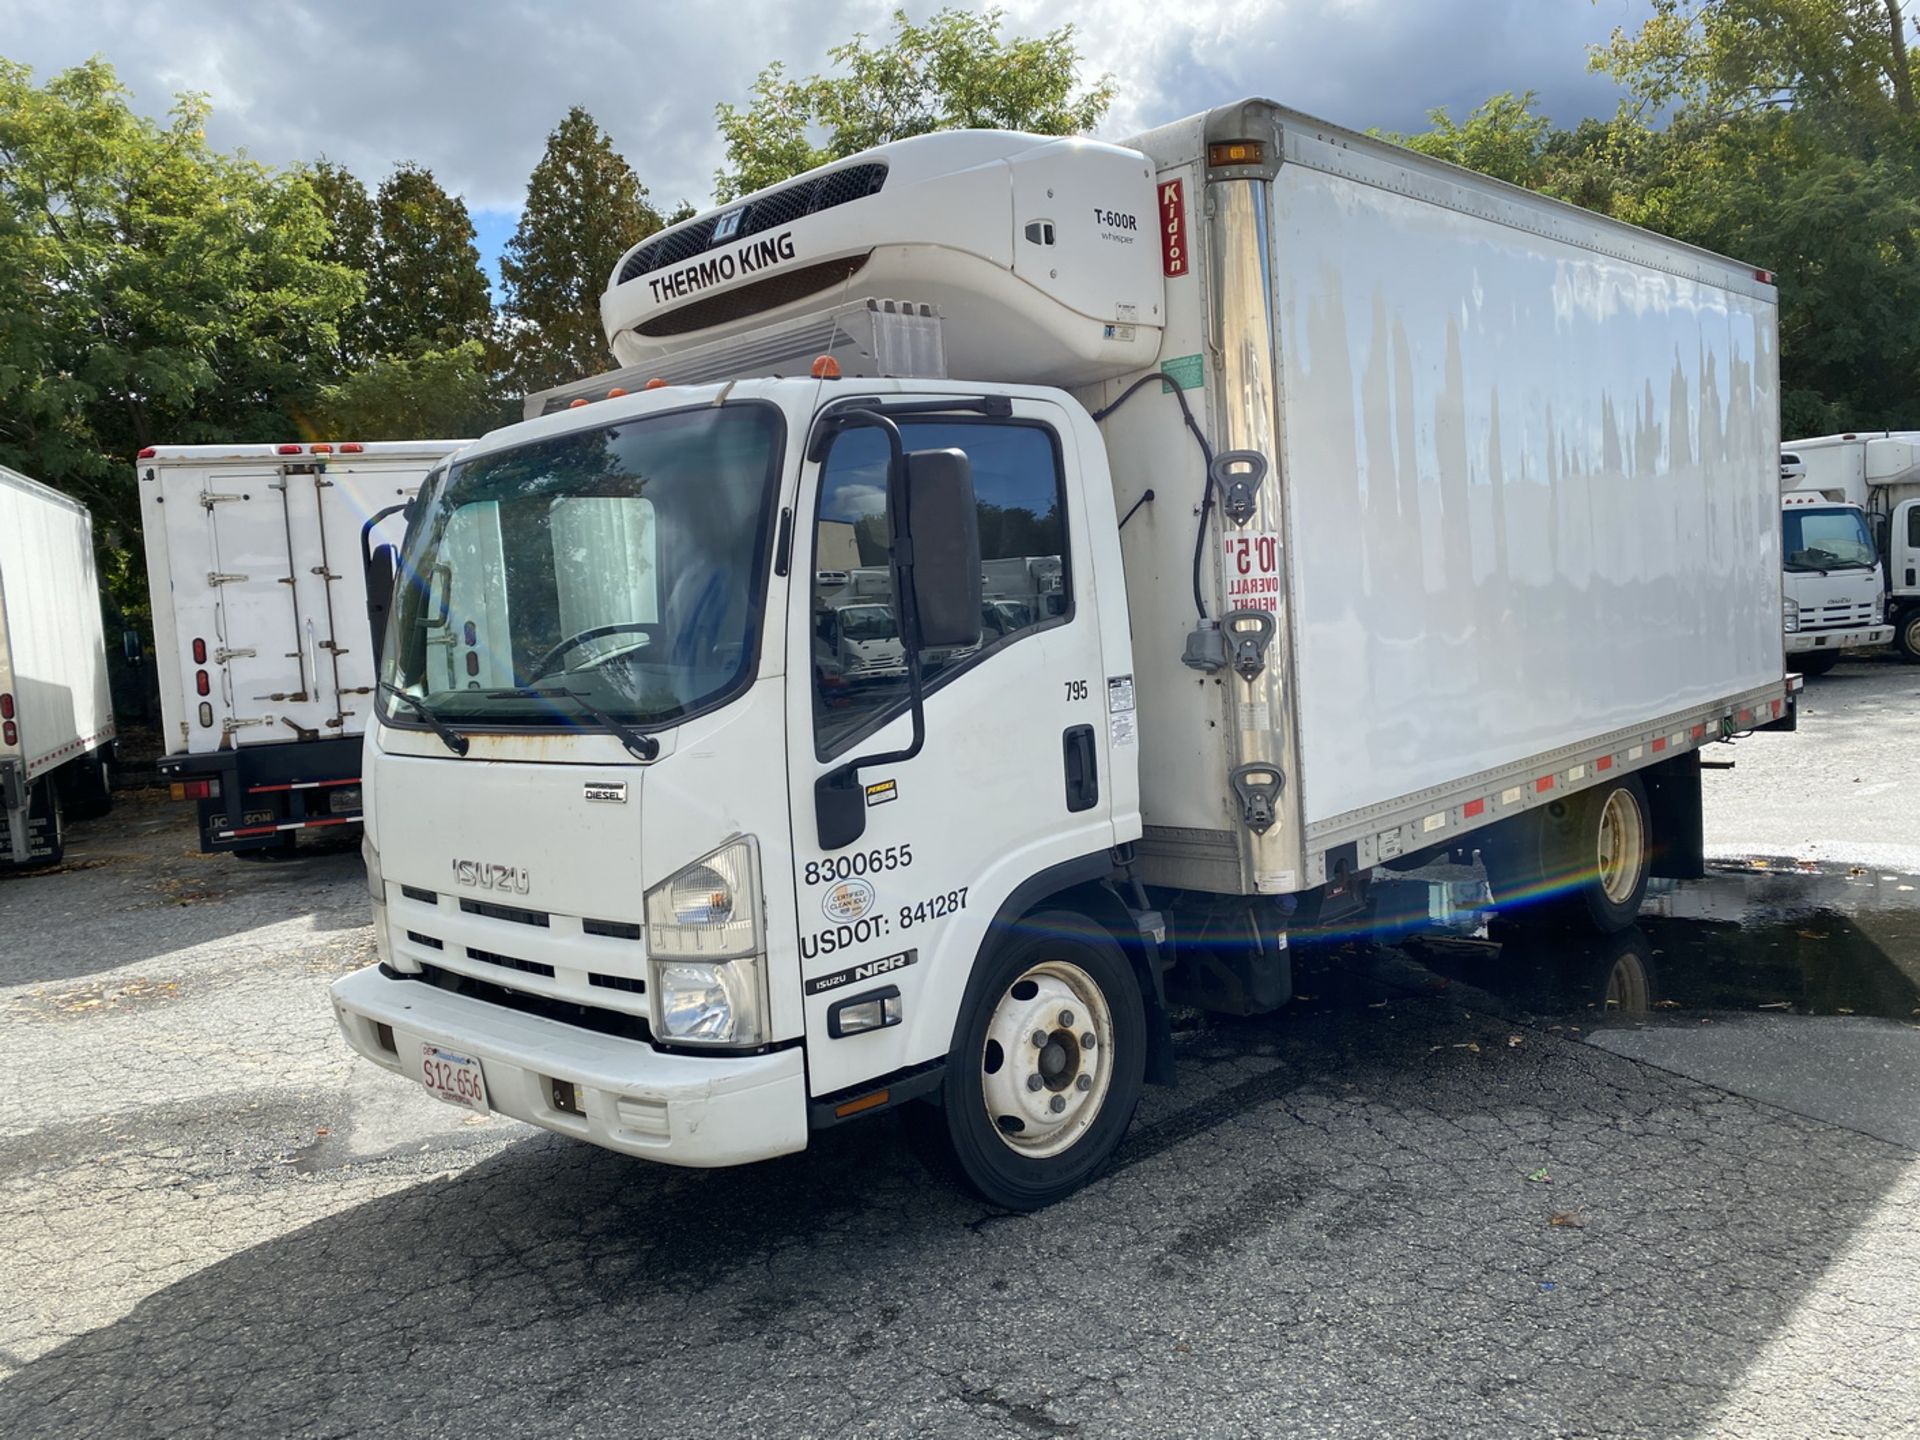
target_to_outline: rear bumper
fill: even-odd
[[[750,1162],[800,1150],[807,1144],[808,1128],[803,1052],[797,1047],[754,1057],[707,1057],[664,1054],[641,1042],[608,1036],[438,989],[424,982],[391,978],[373,966],[342,977],[330,987],[336,1018],[349,1045],[364,1057],[419,1083],[421,1046],[431,1043],[480,1060],[490,1106],[499,1113],[629,1155],[682,1166],[715,1167]],[[553,1105],[554,1080],[580,1087],[583,1115]],[[377,1027],[389,1026],[394,1043],[389,1050]]]
[[[1883,624],[1822,630],[1789,632],[1785,636],[1785,651],[1788,655],[1882,645],[1891,642],[1893,631],[1892,625]]]

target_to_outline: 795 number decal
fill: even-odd
[[[913,862],[910,842],[898,845],[807,861],[803,872],[805,884],[829,883],[908,868]]]

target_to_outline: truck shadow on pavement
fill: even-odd
[[[1692,1433],[1778,1375],[1762,1359],[1796,1343],[1810,1307],[1829,1347],[1847,1344],[1831,1273],[1852,1248],[1873,1244],[1916,1193],[1916,1157],[1908,1150],[1732,1095],[1470,1004],[1400,950],[1363,947],[1354,965],[1303,968],[1301,1005],[1277,1017],[1181,1023],[1179,1089],[1151,1092],[1111,1173],[1079,1196],[1032,1217],[998,1213],[937,1182],[908,1155],[899,1116],[824,1133],[807,1153],[736,1171],[665,1171],[544,1135],[252,1246],[142,1300],[121,1318],[69,1341],[0,1382],[0,1427],[13,1434],[101,1435],[426,1433],[515,1435],[824,1433],[1159,1434]],[[262,1171],[253,1199],[271,1209],[278,1186],[344,1184],[339,1172],[300,1177]]]

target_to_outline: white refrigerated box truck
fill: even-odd
[[[141,450],[137,463],[151,594],[165,749],[158,768],[178,797],[195,801],[201,850],[264,858],[289,854],[303,832],[352,825],[360,820],[360,756],[375,677],[362,557],[363,528],[377,515],[376,536],[399,538],[399,508],[464,441],[416,441],[157,446]]]
[[[1782,445],[1786,647],[1792,668],[1830,668],[1842,647],[1877,645],[1891,640],[1906,660],[1920,663],[1920,431],[1850,433],[1788,441]]]
[[[660,1162],[720,1166],[802,1149],[812,1130],[911,1102],[983,1193],[1008,1206],[1042,1205],[1081,1184],[1115,1149],[1145,1080],[1171,1080],[1170,1003],[1256,1013],[1289,999],[1291,942],[1363,926],[1373,870],[1481,851],[1503,902],[1566,908],[1610,931],[1631,923],[1649,874],[1699,871],[1701,748],[1794,718],[1781,641],[1775,289],[1752,268],[1490,181],[1261,101],[1244,101],[1115,145],[997,132],[932,134],[863,153],[666,230],[624,256],[602,301],[618,372],[530,400],[535,418],[477,441],[423,497],[369,589],[396,588],[364,773],[379,963],[333,985],[337,1019],[355,1050],[442,1096]],[[815,660],[823,623],[884,565],[906,672],[869,677]]]
[[[49,864],[63,858],[65,821],[104,815],[111,806],[109,762],[115,730],[106,666],[100,593],[89,512],[83,504],[10,469],[0,466],[0,865]]]

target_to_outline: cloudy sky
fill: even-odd
[[[325,155],[374,183],[396,160],[420,161],[469,202],[490,263],[511,228],[548,130],[577,102],[594,113],[662,205],[707,202],[719,153],[712,116],[717,100],[743,102],[759,68],[778,59],[799,75],[825,68],[827,49],[857,31],[882,32],[899,0],[766,0],[564,7],[520,0],[9,0],[0,7],[0,56],[31,65],[42,76],[98,53],[114,65],[141,108],[161,113],[177,90],[206,91],[215,107],[209,138],[277,165]],[[1585,47],[1646,18],[1649,0],[1003,0],[1013,33],[1031,34],[1074,22],[1088,74],[1112,73],[1119,95],[1101,134],[1112,138],[1254,92],[1352,127],[1418,128],[1436,105],[1461,115],[1492,92],[1533,89],[1556,121],[1612,112],[1616,97],[1609,82],[1586,72]],[[938,0],[910,0],[909,13],[924,19]]]

